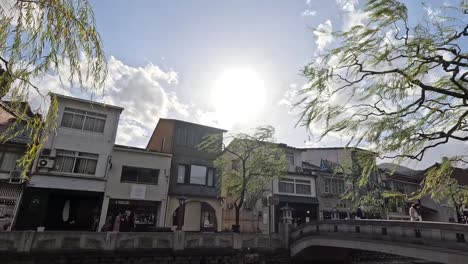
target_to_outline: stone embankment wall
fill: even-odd
[[[66,253],[33,254],[16,254],[0,256],[0,263],[5,264],[115,264],[211,264],[291,264],[288,250],[263,251],[249,250],[232,250],[228,251],[216,249],[205,249],[193,251],[186,250],[178,252],[174,251],[160,252],[118,252],[112,254],[100,252],[90,253],[76,253],[72,252]]]

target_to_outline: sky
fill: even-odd
[[[313,30],[317,28],[325,31],[345,29],[366,19],[362,8],[364,1],[352,0],[239,0],[235,1],[197,0],[192,1],[176,0],[167,1],[151,0],[128,1],[124,0],[91,0],[98,29],[102,38],[109,65],[109,74],[103,94],[95,95],[91,99],[125,107],[120,120],[117,143],[141,147],[145,147],[157,122],[160,117],[173,118],[224,128],[232,132],[247,132],[260,125],[270,125],[275,126],[277,141],[296,147],[340,147],[346,144],[345,139],[335,136],[318,141],[317,134],[307,132],[304,126],[296,126],[298,121],[297,111],[290,108],[295,99],[292,93],[308,81],[301,75],[301,69],[309,62],[313,61],[318,52],[333,44],[333,37]],[[426,1],[426,8],[417,1],[407,0],[410,16],[416,19],[431,14],[442,1]],[[461,146],[453,143],[431,152],[422,163],[409,165],[420,168],[427,167]],[[89,95],[84,94],[79,90],[65,90],[58,89],[54,91],[88,99]],[[40,80],[42,86],[53,87],[57,85],[56,80],[46,77]],[[242,76],[241,81],[234,76]]]

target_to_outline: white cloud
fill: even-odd
[[[323,51],[326,47],[328,44],[332,43],[334,38],[333,37],[332,33],[333,31],[332,24],[331,20],[328,20],[323,23],[319,24],[317,28],[313,32],[316,37],[317,37],[316,41],[317,47],[317,51]]]
[[[33,81],[36,86],[40,87],[40,91],[42,95],[46,95],[49,91],[61,94],[69,95],[86,99],[91,99],[100,102],[120,106],[125,108],[121,115],[117,137],[117,144],[128,144],[136,146],[145,146],[157,122],[159,117],[167,117],[184,119],[188,118],[190,112],[192,111],[189,106],[181,102],[175,92],[170,90],[170,86],[178,83],[178,76],[176,72],[171,70],[165,71],[157,66],[150,63],[142,67],[133,67],[125,64],[121,61],[111,56],[108,60],[108,74],[106,79],[104,92],[101,94],[93,94],[89,93],[89,83],[84,83],[85,89],[79,89],[71,87],[70,83],[65,81],[61,83],[58,75],[53,75],[47,74]],[[29,97],[33,106],[37,108],[41,107],[43,111],[47,109],[48,105],[45,98],[33,91]],[[67,70],[61,72],[62,80],[67,80]]]
[[[168,91],[167,86],[178,83],[178,79],[177,73],[173,71],[163,71],[157,66],[150,63],[143,67],[131,67],[111,56],[108,62],[109,68],[108,76],[106,82],[106,88],[103,97],[103,101],[107,103],[121,106],[125,108],[122,114],[117,137],[117,142],[121,144],[146,144],[149,136],[159,117],[166,117],[170,114],[180,118],[188,117],[188,106],[180,102],[174,91]]]
[[[343,30],[347,30],[354,26],[364,24],[364,23],[367,18],[367,13],[358,8],[359,2],[358,0],[336,0],[336,2],[341,8],[345,13],[344,17],[343,18]]]
[[[309,9],[307,9],[302,12],[302,16],[315,16],[317,13],[317,11]]]
[[[282,98],[278,101],[278,105],[286,107],[288,109],[288,113],[292,113],[292,108],[297,100],[298,100],[298,96],[297,95],[298,91],[297,84],[295,83],[293,83],[289,85],[289,89],[286,90]]]

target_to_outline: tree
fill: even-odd
[[[300,124],[309,127],[313,124],[321,124],[324,128],[320,138],[332,134],[340,134],[349,137],[349,145],[362,146],[378,154],[380,158],[392,159],[396,164],[406,160],[421,160],[427,151],[449,141],[468,142],[468,54],[466,50],[466,38],[468,34],[468,24],[460,18],[468,7],[465,0],[457,7],[445,7],[443,15],[434,15],[420,24],[412,25],[409,20],[407,7],[396,0],[368,0],[365,9],[367,20],[364,24],[356,25],[346,31],[331,33],[337,45],[320,54],[316,61],[306,66],[303,71],[310,84],[300,92],[297,105],[301,107]],[[466,156],[450,157],[456,160],[468,161]],[[364,185],[369,175],[363,175],[360,183]]]
[[[455,169],[461,170],[455,167],[457,163],[448,159],[443,162],[434,166],[427,171],[424,180],[423,188],[416,198],[421,198],[425,195],[430,195],[431,198],[438,202],[447,202],[447,206],[453,208],[456,214],[458,223],[463,223],[463,207],[468,205],[468,186],[461,186],[456,179],[452,177],[452,174]]]
[[[225,139],[231,142],[227,145],[223,144],[221,155],[216,159],[214,163],[221,182],[221,187],[223,196],[230,195],[234,200],[233,204],[235,211],[235,221],[236,227],[235,232],[239,232],[240,222],[240,213],[247,200],[250,204],[256,201],[266,189],[267,184],[285,174],[287,170],[287,163],[284,151],[279,145],[274,143],[274,128],[269,126],[265,127],[258,127],[252,135],[243,133],[230,135]],[[210,137],[202,143],[201,148],[208,150],[215,150],[219,144],[219,138]]]
[[[0,99],[10,101],[11,110],[19,117],[9,125],[9,129],[0,135],[0,142],[5,142],[19,133],[28,132],[33,140],[25,154],[18,163],[23,170],[23,178],[27,176],[27,171],[46,138],[41,135],[41,131],[53,129],[56,123],[57,105],[55,98],[50,99],[51,110],[43,119],[39,116],[28,117],[23,102],[27,101],[34,95],[36,99],[48,100],[48,89],[35,86],[34,80],[45,74],[58,74],[62,82],[62,75],[74,86],[84,87],[82,83],[87,82],[86,87],[93,87],[90,92],[95,92],[102,88],[107,74],[107,65],[105,56],[101,46],[101,40],[96,28],[92,9],[87,0],[11,0],[0,3]],[[21,123],[26,121],[27,125],[17,129]]]

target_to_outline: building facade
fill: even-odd
[[[352,217],[353,211],[351,202],[341,198],[345,191],[345,185],[344,172],[349,170],[353,164],[353,149],[341,148],[306,148],[302,154],[304,161],[311,166],[315,167],[317,177],[316,181],[317,189],[317,197],[319,206],[318,219],[349,219]]]
[[[127,223],[136,231],[150,231],[157,227],[165,227],[165,221],[171,160],[171,154],[149,151],[145,149],[117,145],[113,147],[111,167],[109,169],[100,219],[100,231],[124,231],[128,229],[123,222],[118,217],[124,218],[128,217],[131,223]]]
[[[111,157],[114,145],[119,118],[123,108],[75,98],[54,94],[58,102],[57,129],[43,132],[49,134],[41,152],[34,163],[31,174],[19,213],[16,229],[25,230],[34,230],[38,228],[48,230],[80,230],[95,231],[98,227],[100,212],[111,162]]]
[[[155,151],[172,154],[172,158],[169,181],[169,193],[166,222],[166,226],[177,227],[181,228],[186,231],[221,231],[222,211],[219,196],[219,187],[213,162],[216,158],[216,154],[202,150],[197,146],[210,135],[219,135],[221,139],[225,130],[201,125],[178,120],[161,118],[158,123],[148,144],[147,149],[151,151]]]
[[[28,118],[31,118],[35,115],[31,112],[28,104],[24,103],[19,108],[15,107],[10,107],[10,102],[0,102],[0,134],[5,136],[6,141],[0,145],[0,231],[11,230],[15,220],[23,192],[22,171],[18,165],[18,160],[24,155],[27,148],[27,144],[31,143],[31,139],[26,124]],[[16,110],[25,110],[25,115],[16,113]]]
[[[302,161],[302,149],[290,147],[284,144],[279,144],[280,147],[284,149],[288,165],[288,169],[287,173],[279,178],[272,181],[264,187],[263,197],[257,201],[252,201],[251,204],[245,202],[240,213],[240,232],[254,232],[261,233],[278,232],[280,223],[288,221],[294,225],[298,225],[318,219],[318,211],[319,207],[316,192],[316,175],[315,168]],[[233,197],[225,197],[223,209],[223,230],[229,231],[235,223],[235,210],[231,202]],[[286,218],[284,211],[285,208],[290,208],[292,214]]]

